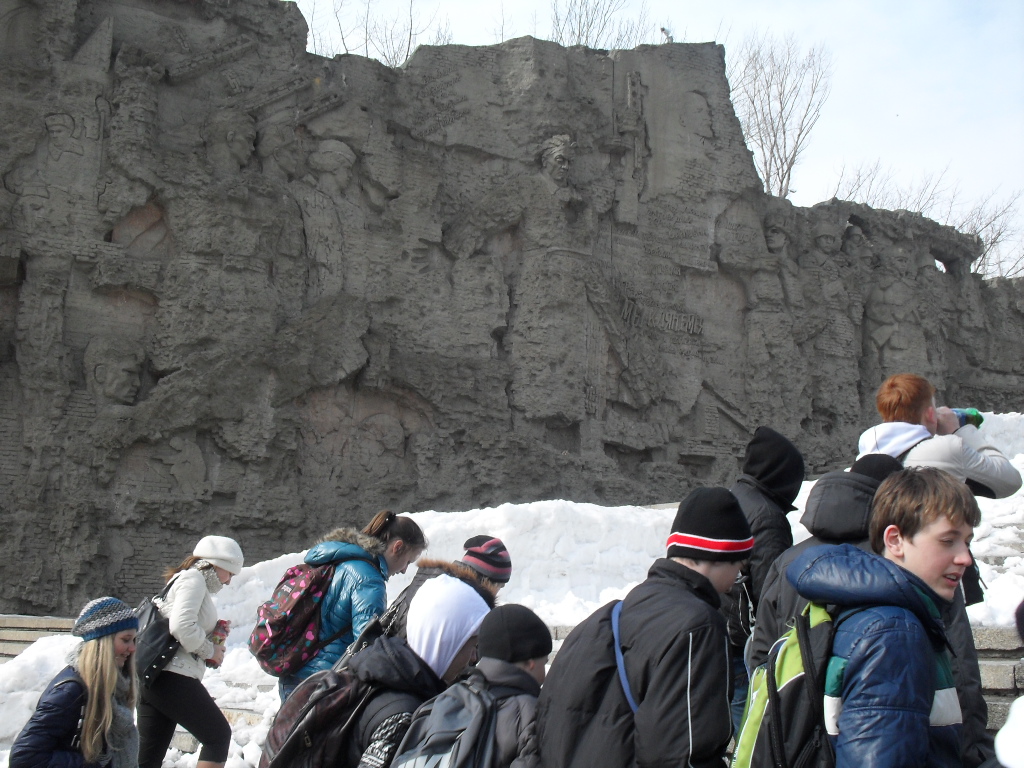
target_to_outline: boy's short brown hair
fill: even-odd
[[[888,526],[895,525],[904,537],[911,538],[926,526],[943,517],[958,526],[965,523],[975,528],[980,522],[981,513],[975,498],[967,486],[945,471],[930,467],[914,467],[901,470],[892,474],[881,483],[873,499],[870,526],[870,542],[874,553],[881,554],[885,551],[884,532]]]
[[[918,375],[909,373],[902,373],[891,376],[884,381],[876,393],[876,407],[885,422],[899,422],[919,423],[924,410],[930,405],[937,389],[924,378]]]

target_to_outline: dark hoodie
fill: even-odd
[[[817,481],[808,498],[801,522],[813,536],[783,553],[772,565],[764,583],[755,626],[745,659],[750,670],[764,662],[773,643],[786,632],[807,602],[785,578],[786,569],[803,551],[819,545],[849,543],[867,551],[871,549],[868,539],[873,496],[883,480],[856,472],[834,471],[824,475]],[[962,593],[958,590],[953,603],[941,605],[948,638],[955,655],[952,659],[953,673],[964,721],[962,759],[966,768],[976,768],[995,754],[992,738],[987,732],[987,705],[982,695],[978,659]],[[882,466],[865,469],[884,479],[886,472]]]
[[[378,764],[389,765],[409,726],[412,714],[422,703],[442,692],[447,686],[402,638],[381,637],[351,658],[348,667],[357,678],[379,688],[366,705],[351,733],[344,764],[334,768],[356,768],[367,750]]]
[[[754,537],[754,547],[749,560],[741,573],[740,581],[723,599],[723,615],[727,619],[730,645],[742,649],[751,633],[751,619],[762,594],[763,585],[771,565],[778,556],[793,544],[791,527],[785,514],[792,509],[804,478],[805,468],[802,456],[794,444],[774,429],[759,426],[746,449],[743,473],[730,490],[739,502]]]
[[[836,767],[871,766],[877,768],[960,767],[961,712],[953,686],[945,635],[938,608],[944,601],[914,574],[881,557],[847,544],[806,549],[786,570],[786,577],[805,598],[844,609],[855,608],[836,628],[825,691],[826,726],[836,748]]]

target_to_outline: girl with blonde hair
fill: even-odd
[[[69,653],[67,666],[53,678],[40,698],[33,714],[13,744],[9,758],[9,768],[29,768],[102,766],[106,768],[137,768],[139,740],[134,717],[137,689],[134,665],[134,655],[138,621],[132,608],[116,598],[107,596],[93,600],[84,607],[73,627],[73,634],[84,640]]]

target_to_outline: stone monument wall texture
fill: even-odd
[[[1021,410],[1024,304],[1020,284],[969,275],[979,242],[913,214],[878,211],[838,201],[803,210],[764,194],[730,103],[722,46],[670,44],[609,53],[522,38],[491,47],[423,47],[398,71],[355,55],[323,59],[305,52],[306,25],[294,4],[263,0],[0,0],[0,525],[6,546],[0,567],[0,610],[69,613],[104,592],[136,600],[205,533],[233,535],[252,562],[303,548],[336,524],[363,524],[376,510],[454,509],[556,497],[613,504],[674,501],[697,484],[730,482],[754,427],[767,423],[796,440],[814,472],[849,464],[859,429],[875,421],[873,393],[883,376],[908,369],[930,377],[948,404]]]

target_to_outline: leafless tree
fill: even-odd
[[[630,18],[622,18],[621,13],[627,6],[627,0],[551,0],[551,28],[549,39],[565,46],[579,45],[601,49],[629,49],[646,42],[653,42],[654,25],[649,21],[646,2],[642,3],[639,10]]]
[[[983,255],[971,266],[973,271],[989,276],[1015,276],[1024,274],[1024,233],[1020,228],[1020,207],[1024,197],[1024,188],[1002,196],[995,190],[972,202],[965,201],[960,185],[949,179],[948,166],[938,172],[925,174],[913,183],[899,184],[895,170],[876,161],[872,164],[859,166],[848,172],[844,166],[833,192],[833,197],[863,203],[876,208],[913,211],[955,228],[962,232],[980,237],[984,245]]]
[[[767,193],[784,198],[790,194],[793,170],[808,144],[811,132],[819,119],[822,108],[830,93],[831,71],[831,55],[820,45],[803,52],[792,34],[779,38],[765,32],[757,32],[746,38],[730,61],[729,74],[734,105],[748,143],[754,151],[756,165]]]
[[[396,67],[404,63],[421,40],[429,39],[431,44],[440,45],[451,43],[453,37],[448,19],[439,20],[436,12],[423,22],[416,0],[408,0],[399,15],[384,15],[376,10],[375,0],[350,1],[346,0],[308,0],[303,6],[310,28],[310,45],[312,52],[326,56],[332,56],[339,53],[357,53],[376,59],[389,66]],[[328,11],[322,10],[329,2]],[[330,18],[331,22],[325,22],[324,17]]]

